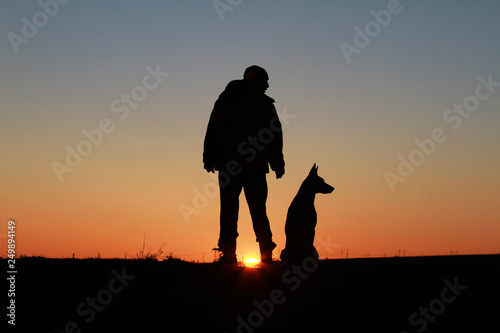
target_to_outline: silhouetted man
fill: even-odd
[[[258,66],[251,66],[245,70],[243,80],[232,80],[220,95],[214,106],[209,122],[204,143],[204,152],[203,156],[204,168],[209,172],[218,171],[221,209],[220,214],[220,232],[218,246],[222,254],[219,263],[236,263],[236,251],[237,225],[239,206],[239,196],[243,188],[250,211],[254,229],[261,254],[261,262],[272,262],[272,250],[277,246],[272,240],[272,234],[266,211],[266,203],[268,191],[266,177],[270,167],[276,174],[276,178],[281,178],[285,172],[284,168],[282,128],[274,104],[274,100],[266,95],[269,77],[266,71]]]

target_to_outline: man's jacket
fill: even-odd
[[[251,96],[245,88],[246,82],[242,80],[234,80],[229,83],[214,105],[210,118],[205,138],[203,158],[205,169],[226,170],[229,163],[232,170],[241,168],[245,171],[269,173],[269,164],[274,171],[284,170],[283,145],[283,138],[282,127],[275,108],[273,99],[264,94],[257,96]]]

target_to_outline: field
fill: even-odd
[[[166,261],[105,259],[64,259],[22,258],[16,260],[17,273],[15,284],[15,331],[24,332],[284,332],[500,332],[500,255],[466,256],[412,257],[324,260],[318,262],[306,259],[301,265],[290,267],[274,264],[256,268],[233,266],[216,267],[210,264],[193,264],[174,259]],[[1,263],[5,268],[8,264],[4,258]]]

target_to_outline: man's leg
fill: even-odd
[[[230,180],[222,179],[219,173],[220,203],[220,234],[218,244],[219,248],[225,257],[232,257],[236,258],[236,239],[238,236],[237,225],[239,206],[239,198],[242,188],[240,177],[236,176],[232,176]]]
[[[266,204],[268,192],[266,177],[266,173],[261,173],[257,174],[247,175],[244,181],[244,189],[245,195],[249,208],[253,224],[254,231],[257,239],[256,239],[259,244],[261,253],[261,260],[266,261],[271,260],[272,256],[272,251],[276,246],[272,240],[272,234],[269,221],[266,210]]]

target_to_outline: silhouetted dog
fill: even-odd
[[[318,254],[313,244],[315,235],[315,229],[317,222],[317,214],[314,206],[315,194],[320,192],[325,194],[333,192],[334,188],[326,183],[322,178],[318,176],[318,168],[315,163],[308,176],[303,182],[297,194],[293,200],[288,210],[285,228],[286,238],[286,247],[281,253],[280,259],[286,264],[301,263],[305,258],[310,257],[318,259]]]

